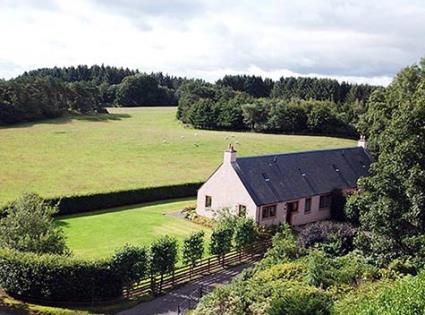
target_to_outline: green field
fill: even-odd
[[[70,247],[75,257],[87,259],[102,258],[107,257],[113,254],[115,250],[125,245],[126,243],[134,245],[150,245],[152,241],[163,235],[167,235],[175,237],[180,241],[192,232],[203,230],[209,235],[209,229],[172,215],[185,207],[185,206],[194,204],[194,200],[186,199],[160,202],[113,209],[106,211],[100,211],[88,214],[66,216],[58,219],[56,223],[63,228],[67,241],[68,246]]]
[[[144,107],[146,108],[118,108],[110,109],[111,114],[107,115],[65,118],[0,128],[0,204],[13,199],[23,192],[36,192],[45,197],[50,197],[156,186],[205,180],[222,160],[222,152],[230,141],[234,143],[240,155],[250,155],[337,147],[354,145],[354,141],[327,137],[291,136],[197,130],[185,127],[175,118],[176,108]]]

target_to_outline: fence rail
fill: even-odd
[[[162,292],[191,281],[220,271],[227,267],[237,265],[247,261],[256,260],[262,257],[271,244],[271,239],[264,239],[244,249],[240,250],[234,250],[221,257],[217,256],[211,256],[198,261],[195,266],[184,266],[176,269],[172,272],[163,276],[162,285],[160,287],[161,278],[159,275],[142,281],[127,290],[127,297],[137,297],[149,293],[158,294]]]

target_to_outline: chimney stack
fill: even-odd
[[[232,144],[229,144],[229,145],[225,152],[224,153],[224,164],[229,164],[236,161],[236,152],[237,152],[234,148]]]
[[[367,143],[366,139],[364,135],[361,135],[359,140],[358,141],[357,146],[359,147],[363,147],[366,151],[367,149]]]

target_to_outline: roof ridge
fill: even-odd
[[[285,153],[267,154],[263,155],[249,156],[237,157],[236,160],[245,159],[259,158],[266,157],[285,156],[288,155],[296,155],[301,154],[312,153],[327,152],[343,150],[359,149],[363,149],[365,151],[362,147],[344,147],[342,148],[325,149],[313,150],[304,151],[290,152]]]

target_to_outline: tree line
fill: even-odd
[[[352,84],[345,82],[339,82],[333,79],[321,78],[299,77],[281,77],[277,82],[269,78],[264,79],[260,76],[250,75],[226,75],[215,83],[219,86],[229,87],[236,91],[244,92],[256,98],[265,97],[279,98],[287,100],[294,99],[332,101],[336,103],[352,103],[357,101],[365,104],[374,87],[366,84]]]
[[[361,114],[365,112],[369,95],[375,88],[371,86],[340,84],[334,80],[320,79],[298,78],[282,79],[275,83],[270,93],[271,97],[255,97],[264,94],[253,92],[245,87],[254,85],[246,85],[237,83],[252,77],[244,76],[226,76],[224,81],[219,81],[215,84],[198,81],[185,82],[179,89],[179,99],[177,117],[183,122],[201,129],[248,130],[263,132],[298,134],[325,134],[351,136],[357,136],[355,127]],[[350,86],[347,94],[336,102],[332,93],[311,92],[304,82],[315,82],[316,86],[320,86],[319,82],[323,82],[323,91],[328,83],[335,83],[339,86]],[[299,82],[299,86],[304,85],[304,89],[299,89],[292,93],[286,93],[282,87],[286,86],[281,82]],[[222,82],[237,82],[233,85]]]
[[[26,72],[12,80],[0,80],[0,124],[5,124],[59,117],[67,113],[105,112],[104,107],[111,106],[172,106],[179,105],[179,119],[198,128],[230,129],[234,130],[253,129],[259,131],[294,133],[325,133],[334,132],[345,135],[353,133],[353,123],[365,109],[365,102],[374,87],[366,85],[354,85],[329,79],[307,78],[282,78],[275,82],[271,79],[250,75],[226,75],[213,85],[202,80],[182,78],[161,73],[141,73],[137,70],[100,65],[89,66],[81,65],[76,67],[63,67],[43,68]],[[314,123],[315,117],[307,120],[312,108],[310,101],[324,102],[318,111],[323,119]],[[289,112],[295,121],[278,121]],[[265,117],[271,118],[277,111],[280,115],[265,122]],[[257,105],[247,106],[243,112],[242,105]]]
[[[177,88],[187,79],[156,73],[147,74],[134,70],[105,66],[95,66],[90,67],[84,66],[61,68],[45,68],[26,72],[17,78],[9,80],[0,80],[0,125],[59,117],[67,113],[74,113],[105,112],[104,106],[150,106],[177,105]]]

